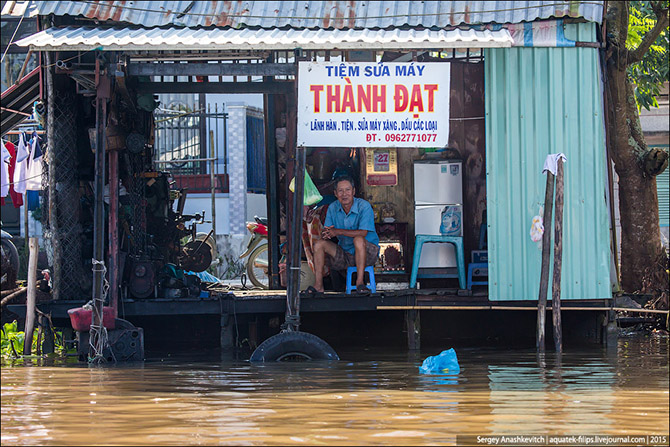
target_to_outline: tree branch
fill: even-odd
[[[653,5],[653,9],[657,17],[657,21],[653,29],[646,33],[642,41],[635,50],[630,51],[627,63],[630,65],[641,61],[651,46],[656,40],[661,33],[669,24],[668,9],[660,9],[657,5]]]

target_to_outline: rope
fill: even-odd
[[[42,177],[42,174],[41,174],[30,177],[28,177],[19,181],[15,182],[3,183],[2,186],[3,187],[9,186],[17,184],[22,183],[28,180],[40,177]]]
[[[92,319],[90,335],[89,340],[90,350],[93,354],[92,358],[89,354],[88,363],[102,363],[106,361],[103,352],[105,348],[109,348],[114,363],[118,362],[117,361],[109,343],[107,330],[104,326],[103,321],[103,315],[97,313],[99,309],[102,309],[109,289],[109,284],[106,278],[106,274],[107,270],[104,261],[100,261],[92,259],[93,268],[92,269],[94,273],[101,273],[103,284],[101,296],[86,304],[91,305],[92,311],[96,313],[100,325],[93,324],[94,319]],[[95,305],[100,302],[100,306]]]
[[[300,316],[298,315],[287,315],[285,319],[285,321],[281,326],[281,332],[289,332],[295,330],[293,329],[294,327],[297,331],[300,325]]]

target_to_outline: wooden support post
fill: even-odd
[[[29,251],[29,239],[30,235],[29,228],[29,212],[27,204],[27,195],[26,198],[26,202],[23,207],[24,211],[24,246],[26,251]]]
[[[42,345],[42,354],[44,355],[51,354],[55,352],[55,345],[54,334],[49,316],[44,314],[40,312],[39,319],[39,323],[41,328],[43,332]]]
[[[51,293],[51,299],[57,302],[60,298],[61,271],[62,253],[60,242],[57,236],[59,234],[58,223],[58,215],[57,211],[58,207],[56,191],[56,156],[60,142],[54,138],[55,93],[52,70],[52,52],[45,52],[47,65],[45,66],[47,86],[47,140],[49,145],[49,149],[46,153],[48,168],[48,177],[49,181],[48,194],[48,226],[53,254],[52,288]]]
[[[413,309],[405,311],[405,322],[407,330],[408,350],[420,350],[420,315],[419,310]]]
[[[118,318],[119,282],[120,277],[119,266],[119,249],[120,245],[119,230],[119,155],[118,150],[115,148],[107,152],[109,164],[108,177],[109,193],[108,216],[108,237],[109,241],[108,248],[109,258],[108,262],[109,294],[109,302],[114,312],[114,318]]]
[[[220,348],[223,350],[228,350],[233,348],[235,344],[234,336],[233,331],[233,322],[228,313],[224,313],[220,315]]]
[[[543,223],[545,228],[542,240],[542,250],[541,275],[538,302],[536,345],[537,350],[541,352],[545,350],[545,332],[547,295],[551,241],[551,227],[554,186],[554,175],[548,171],[547,176],[544,207]]]
[[[31,58],[34,49],[30,49],[27,54],[21,68],[14,85],[18,85],[20,82],[22,78],[28,64]]]
[[[295,76],[293,94],[287,98],[288,117],[287,126],[287,150],[290,148],[294,150],[295,157],[294,174],[294,192],[292,198],[288,229],[289,257],[288,261],[286,326],[289,331],[298,331],[300,324],[300,276],[302,253],[302,220],[304,196],[304,183],[306,156],[304,147],[297,144],[297,123],[298,75]],[[295,50],[295,63],[298,64],[299,50]]]
[[[264,99],[265,148],[266,147],[265,157],[266,163],[266,182],[267,188],[266,192],[268,219],[269,223],[268,230],[268,236],[269,288],[272,290],[280,289],[280,280],[278,270],[278,266],[280,257],[279,248],[279,224],[280,220],[279,203],[279,186],[277,164],[278,157],[275,136],[278,120],[275,121],[275,95],[265,94]]]
[[[562,352],[562,329],[560,304],[561,284],[562,250],[563,203],[564,199],[563,161],[560,158],[557,162],[556,189],[555,203],[554,232],[554,254],[553,273],[552,296],[552,310],[555,348],[557,352]]]
[[[28,280],[26,306],[26,319],[24,331],[25,336],[24,338],[23,355],[31,355],[32,342],[35,323],[36,284],[36,277],[37,261],[39,249],[38,240],[36,237],[31,237],[29,243],[29,262],[27,276]]]
[[[110,94],[110,82],[102,63],[102,56],[98,53],[96,57],[96,62],[95,76],[97,89],[96,94],[96,129],[94,185],[93,254],[93,278],[92,297],[93,303],[92,322],[90,332],[89,358],[94,362],[99,362],[103,360],[102,354],[105,343],[103,328],[104,270],[104,246],[106,229],[104,223],[104,183],[106,171],[106,138],[107,104]]]

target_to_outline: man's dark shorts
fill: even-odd
[[[345,270],[349,267],[356,265],[355,260],[355,255],[347,252],[338,245],[335,257],[326,256],[326,263],[331,269],[338,270]],[[380,248],[380,247],[366,240],[366,257],[365,266],[372,266],[376,263]]]

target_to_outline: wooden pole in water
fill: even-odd
[[[554,221],[554,256],[553,273],[552,296],[552,310],[555,348],[557,352],[562,352],[562,330],[560,300],[561,289],[562,243],[563,209],[564,199],[564,177],[563,162],[559,157],[557,163],[555,207],[556,211]]]
[[[96,96],[96,129],[94,187],[93,278],[92,297],[93,302],[92,321],[90,332],[89,358],[96,362],[101,362],[105,339],[103,339],[104,273],[105,268],[104,263],[105,223],[104,214],[104,184],[106,169],[106,146],[107,100],[109,96],[110,89],[109,79],[104,68],[101,54],[97,53],[96,58],[95,78],[97,87]]]
[[[551,239],[551,225],[554,188],[554,175],[549,171],[547,171],[547,178],[545,196],[543,223],[545,228],[542,239],[542,250],[541,275],[538,302],[536,346],[538,351],[545,351],[545,332],[547,296],[550,255]]]
[[[287,101],[288,114],[287,129],[287,135],[290,135],[294,150],[295,157],[294,170],[294,190],[291,213],[289,224],[289,251],[287,283],[287,306],[285,322],[288,331],[298,331],[300,326],[300,319],[299,315],[300,309],[300,274],[302,254],[302,220],[304,196],[304,181],[306,157],[305,148],[297,143],[297,106],[298,94],[297,90],[298,76],[296,75],[293,94],[288,96]],[[294,54],[296,66],[300,57],[296,49]]]
[[[55,118],[55,94],[53,78],[52,53],[47,51],[45,55],[47,64],[46,68],[47,94],[47,139],[49,147],[45,155],[47,159],[48,167],[48,197],[47,201],[48,207],[48,231],[51,235],[50,240],[53,253],[53,263],[51,297],[55,301],[60,300],[62,251],[60,242],[58,237],[59,233],[57,210],[56,185],[56,154],[58,153],[60,142],[54,136]]]
[[[26,319],[24,331],[25,336],[24,338],[23,355],[31,355],[32,342],[35,323],[36,286],[36,275],[38,252],[39,252],[38,239],[35,237],[31,237],[29,241],[29,262],[27,276],[28,280],[26,306]]]

